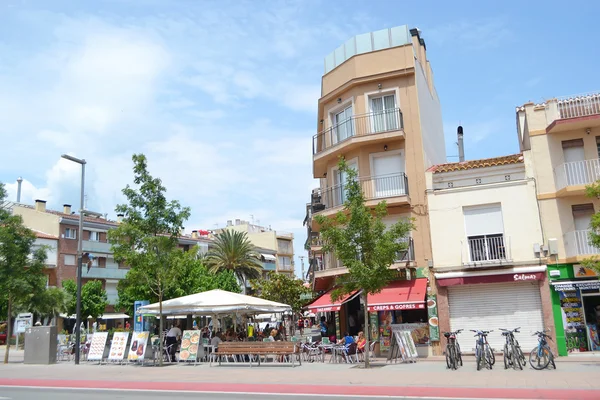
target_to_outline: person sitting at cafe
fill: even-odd
[[[344,335],[344,337],[338,341],[338,344],[343,345],[341,344],[348,346],[353,343],[354,343],[354,339],[347,331]]]
[[[222,333],[218,332],[211,340],[211,345],[215,350],[217,349],[219,344],[223,342],[222,335],[223,337]]]
[[[357,347],[357,351],[363,353],[366,345],[366,339],[363,331],[360,331],[358,334]]]

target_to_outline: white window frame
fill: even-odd
[[[77,265],[77,259],[76,255],[68,254],[63,254],[63,261],[65,266],[73,266]],[[73,264],[67,263],[67,257],[73,257]]]
[[[371,99],[387,96],[393,94],[395,98],[395,108],[400,109],[401,111],[400,92],[400,87],[396,86],[397,87],[392,87],[375,91],[367,92],[364,94],[365,102],[365,109],[369,115],[371,128],[372,133],[375,133],[374,125],[374,121],[372,117],[371,104]],[[398,124],[399,130],[401,121],[399,119]]]
[[[94,231],[89,231],[89,241],[99,242],[100,240],[100,232]],[[92,237],[95,236],[95,238]]]
[[[335,182],[335,177],[339,172],[339,166],[336,164],[335,166],[331,167],[330,171],[331,177],[331,184],[330,186],[331,190],[333,196],[333,192],[336,185]],[[359,160],[358,156],[346,161],[346,165],[350,166],[355,164],[356,166],[357,175],[357,179],[360,179],[360,169],[358,160]],[[341,204],[337,205],[341,207]]]
[[[66,227],[64,236],[67,240],[68,239],[74,240],[77,239],[77,230],[73,228],[67,228]],[[72,232],[72,237],[68,235],[68,232]]]
[[[340,142],[337,139],[337,134],[335,134],[336,140],[334,140],[334,136],[335,116],[339,113],[343,111],[350,106],[352,107],[352,117],[356,116],[356,110],[355,106],[354,97],[351,97],[332,107],[328,111],[328,128],[331,133],[331,137],[330,138],[332,146]],[[352,129],[355,137],[356,134],[356,128],[353,123]]]
[[[403,163],[403,169],[402,173],[406,174],[406,154],[405,149],[396,149],[398,150],[383,151],[385,152],[370,153],[369,156],[370,172],[370,176],[373,181],[376,177],[374,169],[374,162],[375,158],[392,156],[397,155],[401,156]],[[376,180],[373,184],[373,194],[376,198],[380,198],[391,197],[389,196],[380,196],[382,197],[377,196],[378,191],[377,190],[377,185]],[[406,193],[408,188],[405,187],[404,190]],[[393,198],[394,193],[392,193]]]

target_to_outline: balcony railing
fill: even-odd
[[[367,200],[400,196],[404,196],[408,195],[408,182],[406,174],[402,173],[394,174],[359,178],[360,185]],[[340,184],[321,191],[322,201],[326,209],[338,207],[344,204],[347,198],[347,184]]]
[[[92,241],[84,240],[82,242],[83,251],[87,252],[96,253],[94,252],[101,253],[105,253],[109,254],[112,253],[111,248],[111,244],[107,242]]]
[[[590,230],[578,230],[566,233],[563,237],[564,241],[566,256],[569,257],[573,257],[581,255],[584,256],[598,254],[600,254],[600,249],[590,244],[590,237],[589,239]]]
[[[96,267],[91,267],[88,273],[86,265],[83,267],[82,276],[84,278],[111,279],[118,279],[116,280],[124,279],[129,269],[102,268]]]
[[[394,131],[403,130],[403,115],[399,108],[353,116],[346,120],[338,124],[324,130],[313,136],[313,155],[316,155],[349,139],[356,136],[363,136]]]
[[[577,161],[565,163],[555,168],[555,174],[556,178],[557,190],[560,190],[568,186],[583,185],[587,185],[593,183],[599,179],[600,179],[600,159],[592,159],[590,160]]]
[[[586,94],[561,98],[557,99],[559,118],[563,119],[594,115],[600,114],[600,93],[592,93],[590,94]]]
[[[404,262],[413,261],[415,260],[414,247],[414,242],[412,238],[409,238],[404,240],[408,242],[408,246],[406,250],[399,253],[398,257],[395,261],[399,263],[400,262]]]
[[[492,263],[501,263],[511,260],[510,247],[510,238],[505,236],[502,234],[495,234],[491,235],[485,235],[467,238],[467,254],[466,261],[463,257],[463,264]]]

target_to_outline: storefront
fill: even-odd
[[[576,353],[592,351],[600,351],[600,341],[598,332],[600,331],[600,280],[595,271],[586,268],[579,264],[566,264],[549,267],[549,275],[551,280],[553,312],[555,323],[557,344],[560,356]]]
[[[497,331],[487,336],[491,347],[499,351],[503,348],[505,340],[499,332],[499,328],[511,329],[520,327],[522,332],[517,338],[524,349],[534,348],[537,343],[537,338],[531,334],[545,328],[541,289],[546,285],[546,266],[536,266],[534,267],[516,267],[493,270],[448,272],[435,274],[438,287],[438,302],[448,309],[439,312],[444,317],[440,324],[443,330],[462,330],[466,332],[473,330],[492,330]],[[473,346],[467,342],[472,338],[465,334],[463,349],[465,353],[472,352]]]

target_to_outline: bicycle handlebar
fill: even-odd
[[[509,329],[499,328],[500,332],[501,331],[507,332],[520,333],[520,327],[518,327],[511,330]]]

